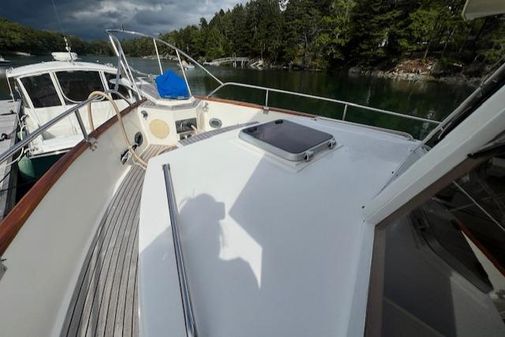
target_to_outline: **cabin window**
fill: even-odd
[[[107,82],[107,84],[110,89],[114,89],[115,85],[114,83],[116,79],[116,74],[106,73],[104,74]],[[129,93],[127,88],[125,86],[120,85],[118,86],[118,90],[124,97],[128,98],[129,97]],[[118,95],[114,94],[112,94],[113,99],[120,99],[120,97]]]
[[[65,72],[57,72],[56,75],[60,84],[65,100],[69,103],[74,103],[86,100],[91,92],[96,91],[104,91],[103,85],[98,71],[67,71]]]
[[[23,85],[35,108],[41,108],[62,105],[49,74],[44,74],[42,75],[34,76],[22,78],[20,79]]]
[[[12,94],[16,100],[17,99],[22,98],[21,94],[16,82],[15,78],[8,78],[7,80],[9,83],[10,90],[12,91]],[[10,96],[10,93],[9,94]]]

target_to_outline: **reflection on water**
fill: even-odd
[[[247,83],[329,97],[402,113],[439,120],[448,115],[472,90],[471,86],[431,82],[416,82],[357,76],[351,76],[344,72],[338,73],[273,70],[262,71],[227,67],[208,67],[221,80]],[[406,131],[419,138],[426,134],[430,126],[422,123],[353,108],[348,108],[347,120]],[[323,102],[276,93],[270,93],[268,101],[270,105],[335,118],[342,118],[343,106],[335,103]],[[216,82],[201,70],[196,68],[187,72],[193,94],[200,95],[206,94],[217,86]],[[228,87],[219,92],[220,97],[232,98],[260,104],[265,103],[265,93],[259,90]],[[147,60],[139,58],[129,58],[131,66],[141,71],[156,74],[160,71],[156,60]],[[12,67],[51,60],[49,56],[41,57],[13,57],[9,58],[13,61]],[[99,56],[83,56],[82,61],[116,64],[116,58]],[[0,78],[0,99],[8,98],[8,88],[5,80]],[[162,67],[176,69],[176,63],[165,61]],[[3,72],[0,67],[0,77]]]

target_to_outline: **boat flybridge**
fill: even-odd
[[[153,46],[173,49],[179,60],[179,74],[188,94],[177,99],[163,97],[161,81],[167,74],[159,60],[160,75],[153,84],[151,77],[138,76],[123,52],[119,38],[122,34],[147,35],[120,30],[107,30],[118,59],[118,79],[113,89],[92,95],[41,126],[0,157],[3,161],[58,123],[98,99],[105,99],[117,114],[95,129],[90,111],[90,132],[81,127],[82,140],[54,164],[0,223],[0,324],[2,336],[207,336],[212,337],[281,336],[504,336],[504,193],[505,65],[498,69],[464,103],[441,122],[321,97],[238,83],[224,83],[182,51],[152,36]],[[415,121],[431,128],[427,137],[417,140],[405,133],[349,122],[350,115],[356,110]],[[268,97],[276,94],[332,102],[343,118],[336,120],[274,107]],[[189,61],[216,81],[217,89],[205,96],[193,96],[181,60]],[[262,91],[266,100],[260,105],[217,97],[223,88],[232,86]],[[111,96],[123,84],[134,95],[121,110]]]

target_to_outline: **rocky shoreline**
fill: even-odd
[[[372,77],[394,79],[412,81],[435,81],[453,84],[464,84],[472,86],[478,86],[481,81],[481,77],[468,76],[461,71],[462,65],[457,64],[453,64],[453,70],[452,74],[440,70],[441,67],[435,62],[430,60],[407,60],[399,63],[394,67],[386,70],[378,69],[373,69],[365,67],[356,66],[348,69],[349,75],[372,76]]]
[[[398,80],[417,81],[435,81],[453,84],[464,84],[472,86],[479,86],[481,79],[476,77],[467,77],[461,74],[450,76],[435,77],[435,76],[426,74],[410,73],[397,73],[389,71],[379,70],[375,69],[375,70],[364,69],[356,67],[349,68],[349,75],[372,76],[372,77],[394,79]]]
[[[458,85],[466,85],[476,87],[481,83],[482,78],[475,73],[463,71],[465,67],[459,64],[451,64],[442,66],[435,60],[410,59],[401,61],[393,67],[384,69],[361,66],[354,66],[346,69],[350,76],[369,76],[379,78],[384,78],[396,80],[417,81],[428,81],[441,82]],[[319,69],[305,68],[301,65],[295,64],[285,65],[281,65],[265,62],[264,69],[292,70],[323,71],[325,69]],[[478,72],[483,72],[481,68]]]

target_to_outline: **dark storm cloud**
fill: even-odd
[[[198,24],[200,18],[204,17],[208,19],[221,8],[226,9],[231,8],[239,2],[243,3],[247,0],[110,0],[54,0],[58,13],[54,11],[52,0],[0,0],[0,16],[40,29],[59,31],[80,36],[86,39],[105,38],[104,32],[105,28],[117,28],[122,26],[126,29],[136,30],[152,34],[165,32],[191,24]]]

